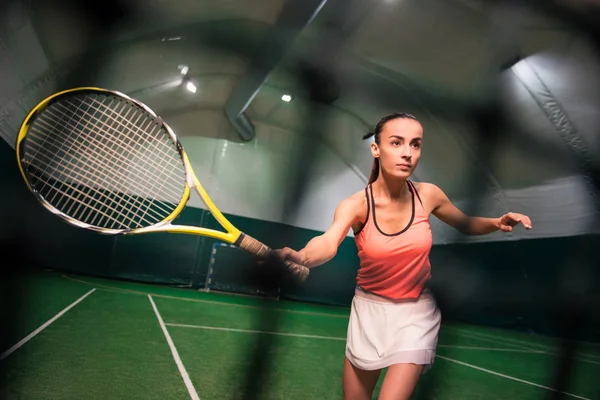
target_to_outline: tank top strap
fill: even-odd
[[[424,210],[424,206],[422,202],[421,198],[413,182],[409,180],[408,179],[409,188],[411,189],[418,199],[422,209]]]
[[[355,232],[354,233],[355,236],[359,234],[365,227],[369,222],[371,220],[370,216],[372,207],[371,202],[371,197],[369,194],[369,190],[373,191],[372,190],[371,184],[368,184],[365,188],[365,196],[367,208],[367,211],[365,220],[361,227]]]

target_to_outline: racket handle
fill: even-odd
[[[266,258],[273,255],[274,251],[263,243],[242,232],[236,243],[237,246],[246,251],[262,258]],[[285,260],[284,263],[291,274],[298,280],[302,282],[305,281],[309,274],[309,269],[305,266],[301,265],[289,260]]]

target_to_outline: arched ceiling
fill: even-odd
[[[419,179],[447,182],[450,195],[465,195],[463,189],[470,184],[465,175],[477,168],[493,185],[507,188],[532,185],[557,176],[573,174],[573,167],[554,168],[545,160],[524,158],[519,141],[505,139],[496,145],[503,153],[501,160],[480,154],[481,130],[469,119],[474,105],[486,102],[499,80],[501,66],[517,55],[523,58],[550,49],[560,52],[580,39],[569,18],[559,22],[557,9],[541,10],[516,2],[496,2],[480,0],[319,0],[196,0],[178,1],[152,0],[89,2],[86,9],[75,0],[15,0],[7,4],[0,21],[3,27],[0,100],[5,114],[0,129],[13,135],[24,112],[44,95],[63,87],[92,82],[135,95],[167,118],[185,118],[187,112],[200,108],[231,109],[254,121],[300,131],[315,127],[307,123],[316,109],[302,98],[311,95],[297,70],[302,65],[325,70],[334,85],[331,101],[326,106],[322,137],[357,173],[368,177],[371,157],[360,136],[384,114],[401,109],[415,113],[423,121],[428,139],[422,168],[416,172]],[[193,95],[180,89],[181,68],[184,64],[198,89]],[[282,93],[292,93],[295,99],[290,103],[281,102]],[[225,138],[240,140],[233,127]],[[107,14],[117,21],[108,28],[105,23]],[[324,83],[319,90],[329,93]]]

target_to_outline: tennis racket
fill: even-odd
[[[269,247],[235,227],[214,204],[194,173],[184,148],[171,128],[146,105],[120,92],[92,87],[82,87],[59,92],[41,101],[26,117],[19,131],[16,147],[19,168],[28,187],[35,197],[46,209],[73,225],[103,234],[124,235],[164,232],[200,235],[224,241],[261,258],[273,257],[274,253]],[[172,224],[188,203],[192,189],[196,191],[208,209],[224,230],[220,231],[201,227]],[[288,260],[284,262],[285,272],[303,282],[310,272],[308,268]]]

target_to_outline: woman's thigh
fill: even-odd
[[[422,373],[425,365],[421,365],[409,363],[395,364],[390,366],[387,371],[382,385],[378,399],[381,400],[408,400],[414,391]]]
[[[343,370],[342,385],[344,397],[344,400],[370,400],[374,389],[379,378],[381,370],[363,370],[356,367],[345,356]]]

